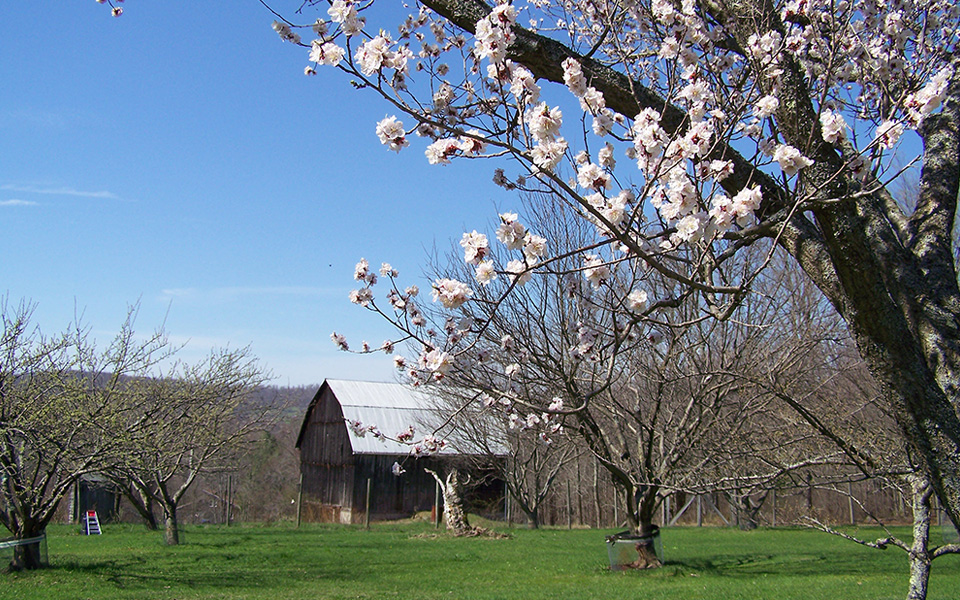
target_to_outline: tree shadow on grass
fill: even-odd
[[[192,556],[174,564],[165,564],[159,569],[156,562],[147,557],[134,557],[124,560],[102,560],[82,563],[73,561],[60,562],[52,566],[52,570],[80,575],[85,578],[94,578],[111,584],[117,589],[129,592],[152,591],[163,588],[199,590],[204,589],[215,589],[219,591],[259,589],[302,581],[314,582],[319,579],[346,580],[355,574],[348,569],[334,564],[311,565],[309,569],[299,562],[285,562],[279,556],[277,561],[252,563],[249,556],[239,554],[227,555],[221,553],[216,556],[215,566],[207,565],[203,556]]]
[[[743,577],[752,578],[763,575],[821,576],[827,571],[833,575],[863,575],[865,570],[887,571],[875,563],[865,564],[863,557],[854,552],[840,554],[824,552],[820,553],[790,554],[791,553],[771,554],[766,553],[731,555],[716,555],[685,559],[681,561],[666,561],[662,568],[663,576],[700,574],[721,577]]]

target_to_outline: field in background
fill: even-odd
[[[421,522],[374,524],[369,532],[357,527],[308,525],[296,530],[290,526],[188,526],[181,547],[163,547],[160,534],[132,525],[106,526],[104,536],[77,536],[75,526],[54,526],[49,530],[48,547],[52,568],[43,571],[0,575],[0,598],[13,600],[84,599],[261,599],[265,600],[349,598],[488,599],[630,598],[659,599],[784,599],[905,598],[908,575],[905,554],[897,549],[872,550],[817,531],[797,529],[763,529],[751,532],[714,528],[669,528],[662,533],[666,567],[652,572],[609,572],[603,536],[612,531],[551,529],[535,531],[511,528],[509,539],[453,539]],[[960,599],[960,556],[948,556],[934,562],[930,599]],[[860,527],[857,534],[875,540],[881,530]]]

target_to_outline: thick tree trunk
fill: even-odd
[[[915,560],[911,557],[911,568],[909,592],[907,596],[908,600],[926,600],[927,594],[927,588],[930,572],[931,565],[929,561]]]
[[[662,562],[656,551],[655,537],[658,533],[658,527],[650,523],[642,523],[637,532],[642,538],[637,543],[635,547],[638,554],[638,560],[630,566],[634,568],[643,569],[661,568]]]
[[[41,551],[41,546],[40,541],[28,544],[14,547],[13,557],[10,566],[10,571],[31,570],[42,568]]]
[[[539,517],[539,507],[529,508],[524,507],[524,511],[527,517],[529,529],[539,529],[540,520]]]
[[[911,480],[913,515],[913,542],[909,551],[910,577],[908,600],[925,600],[932,562],[932,557],[929,551],[929,537],[932,490],[927,479],[921,476],[912,476]]]
[[[447,476],[445,485],[441,486],[444,502],[444,511],[447,529],[452,531],[458,535],[465,533],[471,530],[467,514],[464,508],[460,489],[458,471],[454,470]]]
[[[460,488],[459,473],[456,469],[451,470],[445,480],[440,478],[438,474],[428,469],[424,469],[436,479],[440,486],[444,504],[445,527],[456,535],[463,535],[473,531],[468,521],[467,513],[464,509]]]
[[[164,507],[164,543],[167,545],[179,545],[179,530],[176,505]]]
[[[179,545],[180,541],[179,536],[179,527],[177,514],[178,504],[187,485],[189,485],[189,481],[184,483],[178,492],[171,494],[167,487],[166,482],[161,481],[157,483],[157,500],[162,507],[164,519],[164,543],[167,545]]]
[[[660,529],[653,522],[653,517],[656,510],[657,493],[660,488],[652,486],[646,486],[635,507],[628,507],[628,512],[635,532],[641,539],[637,542],[635,548],[639,558],[629,566],[633,568],[642,569],[659,568],[663,565],[656,551],[655,537]],[[632,516],[637,515],[635,520]],[[630,497],[629,493],[625,496]]]
[[[13,550],[13,556],[9,566],[9,571],[35,570],[44,567],[41,549],[42,541],[36,541],[30,543],[16,546]],[[41,529],[30,527],[26,527],[17,532],[15,539],[20,540],[27,540],[41,537],[45,532]]]

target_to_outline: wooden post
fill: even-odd
[[[297,508],[296,513],[296,527],[299,528],[301,523],[302,497],[303,497],[303,475],[301,471],[299,479],[298,492]]]
[[[855,505],[853,492],[852,487],[852,482],[848,482],[848,503],[850,522],[851,526],[856,524],[855,517]]]
[[[702,512],[701,495],[697,493],[696,500],[696,522],[698,527],[702,527],[703,523],[702,518]]]
[[[80,479],[77,479],[73,485],[72,503],[71,514],[72,523],[76,524],[80,524]]]
[[[582,521],[582,496],[581,491],[583,487],[582,483],[581,464],[581,459],[578,455],[576,459],[576,485],[575,489],[577,490],[576,497],[576,510],[577,522],[579,525]]]
[[[569,479],[566,483],[567,516],[567,526],[568,530],[572,528],[572,510],[571,495],[570,484]]]
[[[595,461],[594,464],[594,500],[596,515],[596,528],[599,529],[602,525],[602,510],[599,485],[599,461]]]
[[[510,513],[511,509],[510,494],[509,487],[504,480],[504,516],[507,523],[508,527],[512,526],[511,521],[511,515]]]
[[[365,512],[364,517],[364,525],[366,529],[369,529],[370,515],[371,485],[371,480],[372,479],[368,478],[366,484]]]

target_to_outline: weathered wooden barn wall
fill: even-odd
[[[350,510],[353,506],[352,498],[354,491],[354,459],[342,411],[333,393],[328,386],[322,386],[309,408],[298,443],[300,449],[303,503],[302,511],[304,520],[324,522],[351,522]]]
[[[362,439],[353,437],[345,421],[345,406],[348,418],[376,423],[400,432],[406,422],[415,423],[417,409],[400,385],[329,380],[321,386],[307,410],[297,443],[300,450],[302,483],[301,520],[316,522],[363,523],[365,516],[368,480],[370,484],[370,519],[409,518],[418,512],[431,510],[436,500],[436,481],[424,469],[430,469],[443,475],[452,463],[474,472],[470,479],[478,485],[464,491],[468,504],[483,510],[484,514],[502,509],[503,482],[489,483],[489,471],[476,470],[479,461],[451,452],[435,456],[416,458],[410,455],[408,447],[394,442],[380,443],[371,434]],[[399,463],[405,471],[399,477],[393,473],[393,463]],[[358,414],[358,405],[367,411],[367,417]],[[337,389],[344,398],[337,398]]]
[[[436,471],[443,468],[437,459],[429,458],[417,458],[388,455],[356,455],[355,460],[353,505],[359,522],[363,520],[363,512],[365,507],[367,479],[371,481],[371,519],[387,519],[408,518],[421,511],[429,511],[435,504],[435,480],[423,469],[428,468]],[[392,472],[393,463],[403,461],[405,472],[397,477]]]

